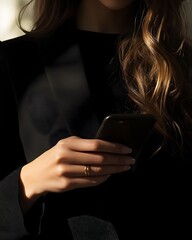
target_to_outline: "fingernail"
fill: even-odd
[[[136,161],[133,157],[131,160],[134,165],[136,162]]]
[[[127,166],[123,169],[126,171],[131,169],[131,166]]]
[[[132,149],[128,147],[124,146],[122,148],[122,152],[126,154],[133,152],[132,151]]]
[[[134,158],[130,158],[132,159],[129,158],[127,159],[126,160],[126,164],[130,164],[134,165],[136,161]]]

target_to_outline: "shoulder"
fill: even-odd
[[[39,52],[38,43],[35,38],[27,35],[23,35],[15,38],[4,41],[0,43],[0,66],[1,70],[0,75],[4,85],[7,85],[7,88],[13,86],[14,92],[18,91],[20,95],[21,88],[25,88],[29,84],[30,84],[37,75],[43,71],[42,65],[42,61]]]
[[[2,51],[2,49],[4,50],[4,54],[10,58],[11,57],[12,59],[16,58],[22,61],[24,59],[28,59],[30,62],[32,58],[38,58],[39,54],[44,59],[52,58],[56,55],[58,55],[63,52],[69,50],[70,46],[76,43],[76,32],[73,26],[64,25],[60,27],[56,30],[56,31],[48,35],[41,36],[37,36],[32,34],[27,34],[8,40],[4,41],[0,43],[0,55]]]
[[[26,57],[30,55],[32,52],[33,54],[36,52],[37,46],[37,41],[33,38],[26,35],[25,35],[4,41],[0,43],[0,51],[1,57],[3,54],[5,58],[14,60],[16,59],[21,60]]]
[[[40,57],[38,47],[38,45],[35,39],[26,35],[25,35],[4,41],[0,43],[0,59],[1,77],[10,81],[12,85],[14,83],[20,84],[25,83],[27,78],[28,79],[32,78],[31,74],[32,75],[36,75],[39,71],[40,65]]]
[[[1,64],[0,64],[3,69],[4,77],[6,77],[13,80],[13,79],[20,82],[26,77],[29,77],[33,69],[36,73],[39,67],[39,63],[37,60],[40,58],[39,55],[38,45],[35,39],[26,35],[23,35],[18,37],[1,42],[0,52]]]
[[[25,34],[26,35],[23,35],[10,39],[2,41],[1,40],[1,45],[12,46],[20,45],[22,44],[26,44],[30,42],[34,42],[34,38],[29,35]]]

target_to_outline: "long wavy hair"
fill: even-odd
[[[182,145],[183,134],[187,135],[190,142],[191,141],[192,129],[192,89],[190,81],[192,77],[191,71],[192,65],[192,61],[186,49],[188,45],[188,41],[186,35],[185,17],[182,0],[134,0],[139,2],[139,8],[135,18],[133,35],[122,36],[118,48],[119,58],[122,75],[127,85],[128,96],[134,107],[135,112],[152,114],[157,121],[156,126],[158,130],[164,137],[164,139],[174,139],[180,145]],[[35,12],[34,23],[31,34],[46,34],[52,32],[67,20],[74,18],[79,0],[32,0],[21,10],[19,18],[20,23],[23,15],[27,7],[33,2],[35,5]]]

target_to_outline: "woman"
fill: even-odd
[[[2,92],[1,101],[3,112],[1,121],[3,140],[1,147],[2,156],[0,172],[1,176],[0,191],[0,239],[7,239],[127,239],[131,236],[136,237],[142,231],[143,236],[151,236],[177,233],[184,223],[186,233],[189,229],[182,217],[190,212],[190,200],[187,190],[190,186],[191,156],[191,132],[192,128],[191,91],[192,70],[191,47],[185,35],[182,13],[182,0],[97,0],[61,1],[34,0],[35,22],[32,30],[21,37],[0,43]],[[94,137],[103,118],[110,113],[129,113],[132,112],[152,114],[156,120],[155,128],[140,157],[141,164],[139,170],[131,171],[135,163],[129,147],[119,144],[96,139]],[[169,226],[171,220],[175,231]],[[184,201],[180,201],[180,193]]]

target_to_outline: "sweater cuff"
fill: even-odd
[[[16,239],[20,239],[25,236],[34,236],[40,234],[40,228],[41,218],[43,214],[44,210],[43,199],[41,198],[37,201],[28,213],[24,216],[21,210],[19,202],[19,182],[21,167],[13,172],[5,178],[0,182],[0,235],[0,239],[5,239],[9,240]]]

